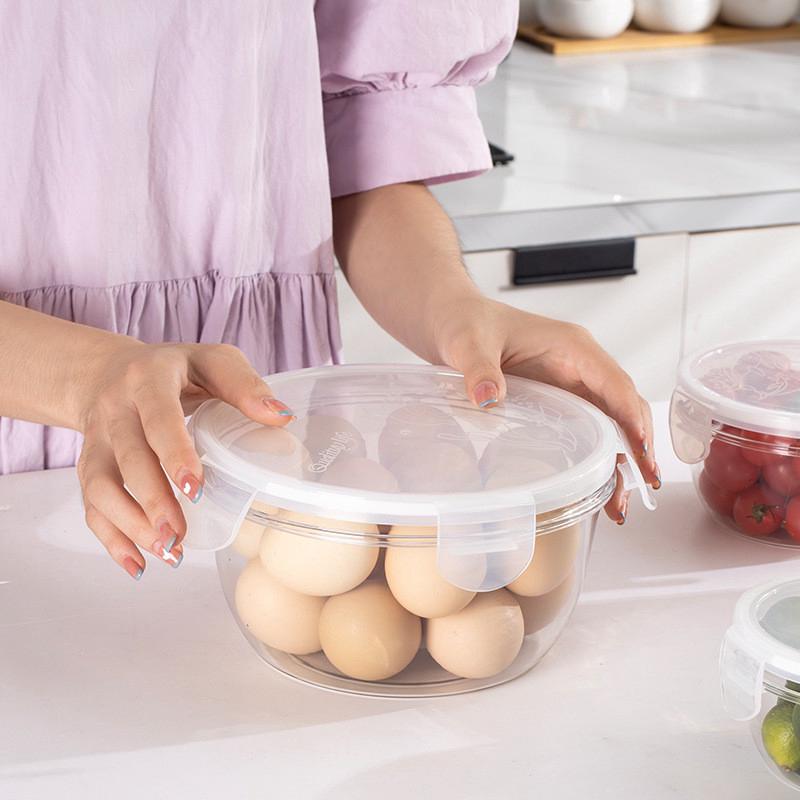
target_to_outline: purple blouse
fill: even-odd
[[[0,299],[148,341],[230,342],[240,346],[261,374],[337,361],[339,345],[331,235],[331,197],[407,181],[439,182],[476,174],[491,167],[487,145],[476,111],[473,87],[491,76],[513,41],[518,4],[512,0],[255,0],[164,0],[143,4],[137,0],[0,0]],[[81,439],[76,433],[3,418],[0,422],[0,474],[73,464]]]

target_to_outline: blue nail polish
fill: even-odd
[[[497,398],[488,398],[479,404],[479,408],[485,408],[490,405],[495,404],[498,402]]]
[[[140,566],[133,578],[137,581],[139,581],[143,574],[143,570]]]
[[[617,524],[621,526],[625,523],[626,519],[626,515],[622,512],[620,512],[620,518],[617,522]]]
[[[287,410],[282,410],[278,412],[279,417],[280,416],[293,416],[293,412],[291,410],[285,409]]]
[[[173,568],[177,568],[182,562],[184,555],[183,551],[171,565]]]
[[[197,493],[194,498],[190,498],[193,504],[197,504],[203,495],[203,487],[201,484],[198,489]]]
[[[167,542],[163,547],[165,553],[169,553],[175,544],[177,540],[177,535],[173,535]]]

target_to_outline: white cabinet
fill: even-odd
[[[800,337],[800,225],[692,235],[690,236],[683,351],[689,353],[733,340]]]
[[[680,345],[687,239],[685,235],[643,237],[637,241],[636,266],[638,274],[621,278],[598,279],[519,287],[511,284],[512,251],[499,251],[465,254],[465,262],[476,283],[487,296],[535,313],[579,323],[588,328],[600,342],[634,378],[642,394],[652,400],[666,399],[670,395]],[[419,359],[383,332],[360,305],[339,273],[339,295],[344,357],[347,362],[381,361],[406,362]]]

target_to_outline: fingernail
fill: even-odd
[[[182,493],[188,497],[193,503],[197,503],[203,495],[203,487],[201,481],[187,469],[183,469],[177,475],[176,483]]]
[[[176,543],[177,539],[177,534],[167,521],[158,521],[156,526],[161,538],[154,544],[154,550],[163,558],[170,552]]]
[[[139,581],[143,573],[142,567],[131,557],[126,557],[123,562],[124,569],[134,580]]]
[[[659,467],[656,464],[655,468],[656,478],[655,483],[651,486],[655,490],[659,490],[662,485],[661,475]]]
[[[648,453],[649,449],[648,441],[644,440],[642,446],[642,453],[643,457],[646,457]]]
[[[624,525],[626,520],[626,516],[624,512],[620,510],[619,518],[617,522],[618,525]]]
[[[176,548],[175,550],[165,551],[167,550],[162,550],[159,554],[162,560],[174,568],[177,568],[183,560],[183,551]]]
[[[283,417],[294,416],[292,410],[282,402],[274,398],[264,398],[263,403],[271,412]]]
[[[484,408],[498,403],[499,390],[496,384],[490,381],[485,381],[478,384],[475,389],[475,398],[479,408]]]

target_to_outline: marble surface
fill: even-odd
[[[517,43],[493,82],[478,90],[480,112],[489,138],[517,156],[512,164],[465,183],[440,186],[435,191],[468,240],[468,249],[499,247],[510,231],[538,221],[547,229],[556,215],[541,212],[563,211],[564,229],[599,214],[604,224],[615,223],[617,236],[800,222],[800,45],[799,41],[566,57],[554,57],[524,43]],[[485,222],[501,224],[506,214],[505,229],[494,242]],[[689,199],[698,203],[693,212],[680,213]]]
[[[665,480],[658,512],[649,515],[634,503],[625,528],[604,521],[596,537],[585,590],[569,626],[552,651],[531,673],[503,686],[470,695],[432,700],[387,701],[325,693],[284,679],[260,662],[238,631],[223,600],[212,557],[190,552],[177,572],[154,562],[138,584],[115,567],[84,527],[74,470],[0,477],[0,797],[12,800],[167,800],[290,798],[294,800],[437,799],[673,800],[794,798],[764,769],[745,725],[728,720],[719,699],[717,655],[737,597],[749,586],[774,578],[796,576],[795,555],[730,535],[711,522],[696,502],[686,467],[671,459],[666,438],[666,403],[656,406],[657,444]]]

